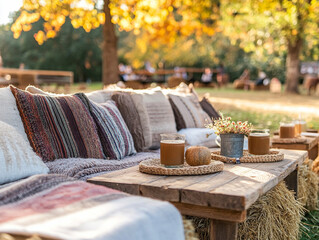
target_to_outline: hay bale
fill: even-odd
[[[195,228],[191,219],[187,219],[186,217],[183,217],[183,221],[184,229],[185,240],[197,240],[199,239],[196,233],[195,232]]]
[[[196,217],[190,216],[186,216],[187,219],[191,220],[195,228],[195,231],[198,235],[198,239],[203,240],[208,240],[209,238],[210,223],[210,219],[206,218]]]
[[[299,228],[302,216],[305,213],[301,203],[295,199],[293,192],[288,190],[284,182],[280,182],[277,186],[261,197],[247,210],[247,218],[245,222],[239,224],[238,231],[238,240],[256,240],[254,239],[263,240],[275,239],[282,240],[297,240],[299,235]],[[209,239],[210,220],[206,218],[192,217],[186,217],[192,220],[195,226],[195,231],[199,234],[199,239],[204,240]]]
[[[309,192],[308,189],[307,178],[309,170],[307,165],[306,164],[302,164],[304,165],[299,166],[298,177],[298,191],[297,195],[298,197],[298,201],[305,207],[307,203],[308,199]]]
[[[319,176],[319,156],[313,161],[312,170],[314,172]]]
[[[288,190],[284,182],[281,182],[266,194],[260,197],[247,211],[247,218],[245,222],[239,224],[238,239],[253,240],[253,239],[266,240],[272,239],[289,240],[297,240],[299,233],[299,227],[303,213],[303,208],[300,202],[295,200],[293,192]]]
[[[319,185],[318,176],[311,170],[313,167],[313,161],[308,159],[307,159],[302,166],[299,167],[298,178],[298,199],[307,210],[313,210],[317,209],[318,197],[318,187],[319,189],[318,183]]]

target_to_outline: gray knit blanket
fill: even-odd
[[[121,160],[115,160],[95,159],[87,158],[89,159],[79,158],[58,159],[51,162],[46,162],[46,164],[50,170],[50,173],[61,174],[78,179],[85,180],[98,175],[101,175],[108,172],[122,169],[127,168],[138,165],[141,161],[154,158],[159,158],[160,156],[158,151],[156,152],[144,152],[138,153],[133,156],[128,156]]]

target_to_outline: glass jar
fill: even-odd
[[[178,134],[174,133],[170,134],[160,134],[161,138],[160,147],[160,160],[162,165],[173,168],[176,167],[182,167],[184,164],[185,139],[185,135]]]
[[[295,136],[295,124],[292,122],[280,122],[280,130],[279,134],[280,138],[294,138]]]
[[[270,144],[270,136],[269,129],[252,129],[248,137],[248,152],[251,154],[258,155],[262,155],[269,154]]]

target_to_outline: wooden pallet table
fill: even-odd
[[[314,135],[311,137],[306,137],[307,141],[304,143],[272,143],[272,148],[284,149],[303,150],[304,150],[308,151],[308,155],[311,160],[315,160],[318,156],[318,150],[319,138],[319,134],[311,133]]]
[[[170,202],[176,206],[182,214],[200,217],[211,218],[210,239],[232,240],[237,239],[237,235],[238,223],[243,222],[246,218],[246,210],[261,196],[277,185],[280,181],[285,180],[289,189],[297,190],[297,171],[298,167],[307,157],[307,151],[279,150],[285,153],[285,160],[274,163],[258,163],[226,164],[223,172],[206,175],[194,176],[163,176],[146,174],[139,172],[138,166],[116,171],[89,179],[88,182],[109,187],[135,195],[143,196]]]

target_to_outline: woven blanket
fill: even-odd
[[[91,184],[78,180],[74,180],[64,176],[52,175],[37,175],[32,177],[0,189],[0,198],[2,201],[0,204],[0,232],[12,234],[26,235],[37,234],[41,236],[58,239],[68,239],[72,240],[91,239],[103,239],[122,240],[133,239],[137,240],[142,239],[154,240],[167,239],[184,239],[182,220],[180,215],[176,209],[170,203],[140,197],[136,197],[108,188]]]
[[[113,160],[76,158],[60,159],[50,162],[46,162],[46,164],[50,170],[51,173],[61,174],[76,178],[78,179],[85,180],[96,175],[100,175],[107,172],[112,171],[118,170],[134,166],[139,164],[143,160],[154,158],[159,158],[159,153],[149,152],[142,152],[132,156],[128,156],[121,160]]]

